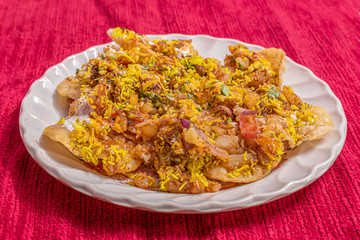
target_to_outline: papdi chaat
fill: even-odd
[[[303,102],[294,92],[292,88],[282,84],[282,75],[285,69],[285,52],[280,49],[270,48],[259,51],[252,51],[242,45],[232,45],[222,64],[218,59],[201,57],[190,40],[151,40],[145,36],[126,29],[116,28],[107,32],[114,43],[107,45],[99,55],[82,66],[74,75],[63,80],[57,87],[57,93],[70,99],[68,115],[57,123],[46,128],[43,133],[54,141],[62,143],[72,153],[102,174],[112,177],[126,176],[128,183],[141,188],[176,193],[191,193],[216,192],[222,189],[259,180],[266,176],[286,158],[286,154],[304,142],[321,138],[334,127],[329,113],[324,108]]]

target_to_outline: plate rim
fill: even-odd
[[[286,56],[286,60],[309,73],[312,78],[320,82],[323,88],[325,88],[327,94],[331,96],[337,103],[337,109],[342,121],[339,127],[340,139],[337,145],[336,151],[329,156],[332,160],[322,165],[327,165],[319,170],[322,164],[316,165],[312,170],[313,174],[308,174],[306,178],[302,178],[298,185],[289,189],[294,182],[286,183],[281,189],[268,193],[267,195],[275,195],[275,197],[268,197],[243,206],[237,206],[238,199],[231,201],[227,201],[225,207],[220,207],[216,204],[212,203],[209,207],[199,204],[190,206],[185,204],[179,206],[179,203],[174,203],[168,202],[162,206],[158,204],[148,205],[144,205],[142,201],[138,201],[131,196],[126,196],[114,201],[99,196],[96,192],[92,192],[92,189],[88,189],[71,184],[62,179],[59,171],[52,169],[41,161],[42,157],[38,149],[25,138],[26,128],[24,125],[24,117],[29,110],[25,108],[27,101],[34,92],[35,85],[47,76],[52,69],[64,64],[65,60],[78,56],[105,46],[114,42],[109,43],[92,46],[81,52],[68,56],[60,62],[47,69],[41,77],[33,82],[23,99],[21,104],[19,118],[20,135],[28,152],[38,165],[42,168],[49,174],[62,183],[80,192],[95,198],[121,206],[143,210],[171,213],[206,213],[223,212],[252,207],[273,201],[291,194],[307,186],[316,180],[330,168],[339,155],[345,143],[347,131],[347,119],[342,105],[340,101],[326,82],[318,77],[308,68],[298,63]],[[261,46],[240,41],[236,39],[216,37],[202,34],[194,35],[190,35],[175,33],[169,34],[145,35],[151,38],[164,37],[169,39],[176,38],[206,38],[218,41],[230,41],[256,48],[263,49]],[[185,194],[163,193],[151,191],[152,193],[169,195],[184,196]],[[199,195],[217,194],[215,193],[203,193]],[[310,182],[305,179],[310,177]],[[195,195],[185,195],[186,196],[197,196]],[[305,184],[300,183],[305,180]],[[203,209],[196,209],[200,207]]]

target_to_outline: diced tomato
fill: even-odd
[[[256,118],[255,113],[254,114],[250,114],[246,113],[248,114],[240,114],[239,119],[239,124],[240,130],[242,134],[245,139],[251,139],[258,138],[258,137],[260,133],[259,125]]]

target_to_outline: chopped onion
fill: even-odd
[[[196,129],[196,130],[200,136],[207,144],[207,151],[211,154],[217,157],[227,159],[229,158],[229,154],[224,150],[217,147],[211,142],[208,139],[205,133],[198,129]]]
[[[191,122],[185,119],[181,118],[180,117],[180,122],[183,127],[187,129],[190,127],[191,123]]]
[[[183,139],[182,140],[183,146],[186,152],[187,151],[188,151],[194,147],[194,144],[192,144],[185,141],[187,140]]]
[[[240,113],[243,115],[252,115],[256,114],[256,111],[252,110],[246,110]]]
[[[186,131],[184,139],[187,142],[193,144],[200,147],[206,147],[207,145],[207,141],[200,135],[198,130],[192,127],[193,128],[190,128]]]

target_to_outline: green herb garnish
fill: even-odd
[[[171,159],[171,161],[177,164],[181,163],[183,161],[179,158],[174,158],[176,159]]]
[[[226,96],[230,96],[229,95],[230,90],[229,90],[228,86],[227,86],[224,84],[222,84],[221,91],[222,94]]]
[[[213,82],[207,82],[206,85],[212,85],[218,82],[215,81]]]
[[[266,94],[271,98],[275,98],[273,97],[277,98],[280,97],[281,94],[280,93],[275,87],[271,87],[269,91],[266,92]]]
[[[185,62],[188,68],[189,69],[191,69],[196,70],[194,69],[196,68],[189,64],[191,63],[188,62],[188,58],[187,57],[183,58],[185,59]]]
[[[244,71],[244,70],[243,66],[239,63],[238,64],[242,71]]]
[[[150,64],[152,63],[149,64],[145,66],[141,66],[141,69],[146,70],[148,70],[150,68]]]
[[[161,103],[157,102],[153,103],[153,106],[156,108],[160,108],[161,107]]]
[[[183,85],[180,90],[181,93],[185,93],[186,91],[186,89]]]

